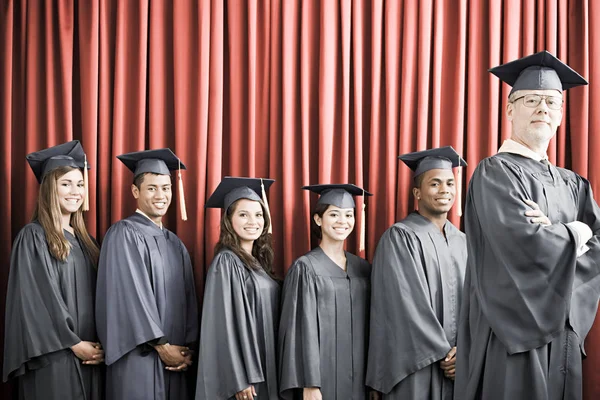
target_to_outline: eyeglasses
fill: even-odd
[[[543,99],[550,110],[557,110],[561,108],[563,104],[563,98],[556,96],[540,95],[534,94],[528,94],[517,98],[512,101],[513,103],[520,99],[524,99],[523,103],[525,107],[531,108],[537,108]]]

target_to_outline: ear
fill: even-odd
[[[417,201],[420,200],[420,188],[414,187],[413,187],[412,191],[413,195]]]
[[[131,186],[131,190],[133,195],[136,200],[139,199],[139,190],[137,186],[133,184]]]
[[[314,220],[317,225],[317,226],[321,226],[322,224],[322,219],[318,214],[314,214],[313,217]]]
[[[507,103],[506,112],[506,117],[508,121],[512,121],[514,112],[514,103],[509,102]]]

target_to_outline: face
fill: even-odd
[[[146,174],[141,184],[139,190],[136,185],[132,185],[132,192],[134,197],[137,201],[137,207],[145,214],[156,223],[160,223],[167,211],[171,202],[172,194],[172,187],[170,175],[164,175]]]
[[[413,188],[413,194],[417,199],[419,206],[419,212],[426,215],[436,216],[448,213],[454,202],[456,191],[454,175],[452,171],[447,169],[433,169],[423,173],[422,180],[419,188]]]
[[[77,169],[75,169],[57,178],[57,192],[62,215],[65,215],[75,213],[82,205],[84,197],[84,184],[82,172]]]
[[[314,215],[314,220],[321,228],[323,239],[330,239],[336,241],[344,241],[350,234],[354,228],[355,223],[354,208],[347,208],[343,209],[330,204],[326,211],[324,212],[322,218],[317,214]]]
[[[530,147],[535,147],[541,143],[547,143],[555,134],[562,120],[562,107],[557,110],[550,109],[547,105],[545,100],[534,108],[528,107],[524,104],[526,98],[521,98],[513,102],[509,102],[507,106],[507,119],[512,122],[512,135],[514,139]],[[529,94],[536,94],[544,96],[552,96],[562,99],[562,93],[556,90],[519,90],[513,96],[515,99]]]
[[[235,233],[236,233],[242,243],[246,243],[253,242],[259,238],[263,231],[265,223],[263,211],[261,204],[257,201],[246,199],[240,199],[231,207],[234,207],[231,217],[231,223]]]

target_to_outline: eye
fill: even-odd
[[[436,187],[439,186],[439,183],[436,182],[431,184],[432,187]]]
[[[166,192],[170,192],[171,191],[171,187],[165,187],[164,190]]]
[[[447,185],[451,187],[453,187],[455,184],[455,182],[451,181],[450,183],[449,181]]]
[[[258,213],[255,215],[259,218],[263,218],[263,213]]]
[[[247,217],[247,214],[243,212],[238,214],[240,215],[239,216],[243,218]]]
[[[339,216],[338,213],[330,213],[329,215],[334,218],[337,218]]]
[[[155,191],[155,188],[154,187],[150,187],[149,186],[148,191],[153,192]]]
[[[84,184],[83,183],[79,183],[77,186],[80,188],[84,188]]]
[[[555,97],[550,97],[546,99],[547,104],[550,106],[558,106],[562,105],[562,99]]]

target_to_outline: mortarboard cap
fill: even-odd
[[[363,195],[366,196],[372,196],[372,194],[352,184],[321,184],[317,185],[311,185],[302,187],[302,189],[311,191],[320,195],[317,204],[324,204],[333,205],[340,208],[355,208],[355,204],[353,196]]]
[[[83,148],[78,140],[74,140],[69,142],[58,145],[42,150],[28,154],[26,158],[37,179],[38,183],[42,182],[44,176],[49,172],[61,166],[69,166],[84,169],[84,167],[91,168],[86,162],[86,157]]]
[[[467,166],[466,161],[450,146],[446,146],[444,147],[438,148],[415,152],[405,154],[398,157],[401,160],[410,168],[414,171],[414,177],[416,177],[427,171],[434,169],[451,169],[454,167]]]
[[[170,170],[186,169],[185,165],[180,160],[169,148],[162,148],[164,149],[146,150],[118,155],[117,158],[133,172],[135,177],[143,173],[151,173],[161,175],[171,175]]]
[[[227,210],[236,201],[242,199],[247,199],[257,201],[263,200],[263,203],[267,198],[261,198],[263,191],[263,184],[266,191],[275,181],[271,179],[240,177],[224,177],[217,187],[208,199],[204,208],[220,208]],[[268,207],[266,202],[265,204],[268,213]]]
[[[583,77],[567,65],[562,62],[546,50],[515,60],[493,68],[489,69],[490,72],[506,83],[513,87],[509,95],[519,90],[546,90],[553,89],[561,92],[570,88],[582,85],[587,85],[588,83]]]

